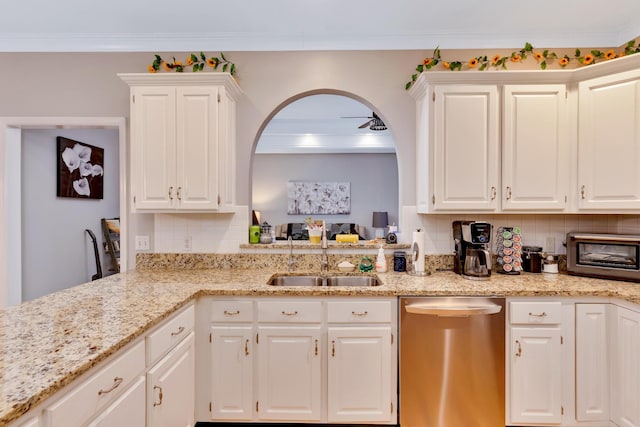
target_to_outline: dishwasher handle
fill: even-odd
[[[502,308],[500,305],[490,303],[486,304],[472,305],[474,304],[416,304],[409,304],[404,307],[408,313],[424,315],[429,315],[441,317],[466,317],[480,315],[487,315],[496,314],[500,312]]]

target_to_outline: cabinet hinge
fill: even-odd
[[[209,402],[209,412],[212,412],[212,402]]]
[[[219,92],[217,95],[217,102],[219,103],[221,102],[221,98]]]
[[[135,95],[133,95],[132,98],[132,102],[135,103]]]
[[[393,346],[394,342],[394,334],[391,334],[391,338],[390,336],[391,340],[391,343]]]
[[[560,336],[560,342],[561,346],[564,342],[563,343],[564,339],[563,341],[563,336]]]
[[[392,401],[390,407],[390,413],[393,414],[394,410],[394,406]]]
[[[213,334],[209,333],[209,342],[212,343],[212,335]]]
[[[217,197],[217,203],[219,206],[221,202],[221,198],[219,194]]]
[[[256,337],[256,344],[259,344],[259,335],[257,332]]]
[[[136,196],[134,194],[133,198],[133,202],[135,206],[136,200]]]
[[[435,92],[433,93],[432,94],[432,101],[435,102],[436,98]]]
[[[436,205],[435,204],[435,195],[432,195],[432,204]]]
[[[259,403],[260,402],[256,401],[256,412],[259,412]]]
[[[565,407],[561,406],[561,415],[564,415],[564,408]]]
[[[564,199],[565,203],[567,203],[568,199],[568,198],[565,194]]]

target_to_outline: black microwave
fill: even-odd
[[[640,236],[636,235],[571,232],[567,234],[566,246],[567,250],[567,270],[569,274],[594,277],[640,282]]]

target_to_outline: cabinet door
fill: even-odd
[[[560,328],[511,328],[510,356],[510,410],[512,423],[545,423],[552,424],[561,422],[561,365],[562,361],[561,346],[561,333]]]
[[[195,387],[194,382],[195,378],[194,361],[194,334],[192,331],[188,336],[147,372],[147,427],[192,427],[194,423],[194,410],[195,406],[194,399]]]
[[[613,372],[611,403],[612,420],[620,427],[640,427],[640,313],[621,307],[616,307],[615,341],[612,347],[612,362],[611,367]]]
[[[253,383],[252,379],[253,371],[252,367],[253,359],[253,330],[251,326],[212,326],[211,331],[211,385],[212,419],[222,419],[251,420],[253,415]]]
[[[173,208],[177,200],[176,167],[176,96],[174,87],[137,87],[132,89],[131,144],[131,169],[133,206],[138,209],[166,209]]]
[[[145,427],[145,381],[144,377],[140,377],[127,391],[97,417],[93,422],[89,423],[88,427],[105,427],[120,426],[141,427]]]
[[[578,168],[579,209],[640,209],[640,122],[640,70],[626,72],[585,81],[579,84]]]
[[[258,353],[258,418],[265,420],[280,420],[317,421],[321,416],[321,326],[289,326],[259,326]]]
[[[502,197],[502,210],[523,210],[527,209],[562,210],[566,209],[569,183],[569,154],[568,111],[565,85],[506,85],[503,90]]]
[[[598,421],[605,422],[609,420],[609,386],[608,363],[607,322],[606,304],[576,304],[576,420],[581,421]]]
[[[388,325],[378,327],[329,327],[328,335],[328,422],[371,422],[390,421],[394,411],[391,397],[392,389],[391,378],[392,374],[391,357],[391,329]]]
[[[441,85],[434,88],[435,106],[433,122],[434,128],[434,191],[433,200],[435,210],[479,210],[492,211],[498,207],[497,194],[499,186],[499,134],[498,93],[496,85]]]
[[[195,86],[197,87],[177,87],[177,148],[175,160],[177,165],[177,184],[176,196],[180,209],[196,210],[200,209],[213,210],[218,208],[218,110],[218,87]]]

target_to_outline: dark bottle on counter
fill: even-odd
[[[399,272],[405,272],[406,270],[406,252],[400,251],[394,251],[393,254],[393,267],[394,271]]]

